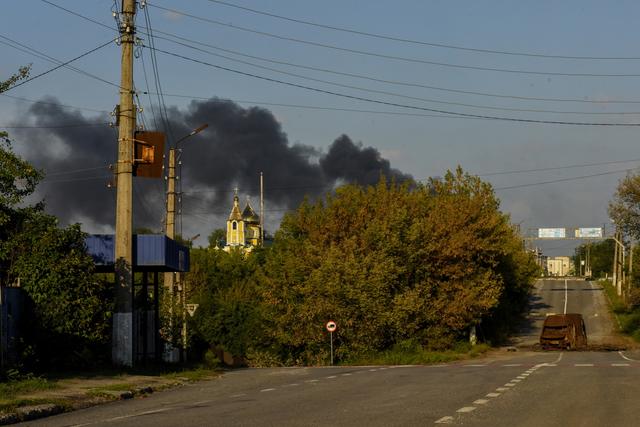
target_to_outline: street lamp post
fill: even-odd
[[[167,199],[165,229],[166,236],[175,240],[176,232],[176,226],[175,222],[176,214],[176,166],[179,149],[179,145],[188,138],[195,135],[208,127],[208,124],[204,124],[178,140],[169,150],[168,174],[167,177]],[[176,283],[180,291],[181,284],[180,275],[173,272],[166,272],[164,276],[164,281],[165,289],[168,293],[169,301],[169,324],[167,340],[169,341],[164,356],[164,360],[168,362],[177,362],[179,358],[178,352],[174,348],[172,343],[173,339],[173,316],[174,294]],[[181,303],[184,312],[186,302],[183,294]],[[183,342],[183,359],[185,358],[186,350]]]

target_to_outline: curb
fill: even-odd
[[[14,424],[21,422],[34,420],[60,414],[64,412],[70,412],[77,408],[56,404],[50,404],[44,404],[25,406],[17,408],[14,412],[8,413],[0,413],[0,426]],[[114,393],[108,393],[114,400],[127,400],[136,397],[144,397],[158,390],[150,385],[132,390]],[[94,406],[100,403],[96,403],[88,406]],[[164,388],[159,387],[160,390]]]
[[[38,405],[34,405],[17,408],[14,413],[0,415],[0,425],[8,425],[24,421],[28,421],[55,415],[65,412],[67,410],[64,406],[57,404],[42,404]]]

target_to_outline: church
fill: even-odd
[[[249,252],[255,247],[260,245],[262,236],[261,229],[262,227],[260,217],[254,210],[251,205],[248,198],[244,210],[240,211],[239,197],[236,189],[233,200],[233,206],[227,222],[226,239],[226,244],[223,249],[228,252],[233,249],[238,249]]]

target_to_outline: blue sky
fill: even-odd
[[[493,1],[476,2],[428,1],[362,2],[329,1],[319,2],[228,0],[231,4],[325,25],[431,43],[478,49],[558,56],[611,57],[639,59],[567,59],[475,52],[387,40],[286,21],[205,0],[182,1],[154,0],[147,6],[153,29],[214,46],[227,52],[200,45],[204,49],[245,62],[236,62],[156,38],[155,47],[223,67],[319,89],[386,102],[461,113],[537,120],[614,123],[640,123],[640,103],[640,55],[637,51],[637,22],[640,6],[637,2],[549,1],[523,2]],[[324,94],[228,72],[157,52],[162,90],[167,104],[184,110],[193,97],[217,97],[235,100],[244,106],[262,105],[272,111],[290,141],[324,149],[342,133],[377,149],[394,167],[419,179],[440,175],[457,165],[477,174],[639,159],[635,127],[602,127],[523,123],[455,117]],[[504,210],[525,228],[540,226],[597,226],[608,220],[606,208],[622,172],[551,184],[505,189],[501,188],[636,168],[638,161],[567,169],[485,176],[496,188]],[[111,12],[114,2],[105,0],[50,0],[61,6],[112,27],[108,30],[39,0],[23,0],[4,3],[0,34],[60,60],[72,59],[116,36]],[[117,88],[63,68],[10,91],[7,95],[37,100],[53,95],[59,103],[96,110],[111,111],[118,100]],[[113,44],[73,63],[76,67],[113,82],[119,81],[119,47]],[[23,64],[33,63],[32,76],[51,68],[53,64],[0,43],[0,78],[7,77]],[[1,126],[25,124],[30,103],[0,95]],[[15,149],[27,157],[36,149],[25,129],[15,136]],[[242,31],[230,26],[352,50],[348,52]],[[220,226],[221,217],[211,216],[208,223],[185,225],[191,234]],[[436,62],[474,67],[524,71],[517,73],[439,66],[423,62]],[[563,254],[572,251],[567,242],[548,243],[549,254]],[[141,59],[134,64],[136,87],[146,88]],[[152,123],[148,96],[139,95],[148,124]],[[104,121],[104,113],[80,110],[85,117]],[[370,112],[318,110],[301,106],[376,111]],[[253,67],[248,62],[283,71],[289,74]],[[516,111],[512,109],[562,111],[571,113]],[[307,68],[264,62],[266,60],[296,64]],[[502,97],[457,93],[450,90],[481,93]],[[359,54],[354,50],[371,52],[388,58]],[[552,101],[516,99],[507,97],[556,99]],[[145,65],[150,71],[150,59],[145,49]],[[329,70],[334,73],[311,71],[308,67]],[[186,14],[227,25],[193,19]],[[296,104],[298,108],[264,104]],[[588,74],[592,76],[562,76],[556,74]],[[73,191],[74,182],[61,183]],[[382,83],[371,79],[391,81],[403,84]],[[347,77],[344,72],[369,78]],[[145,25],[142,13],[137,24]],[[424,85],[448,90],[426,89]]]

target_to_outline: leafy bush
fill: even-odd
[[[258,278],[271,338],[280,348],[284,359],[315,363],[325,360],[327,336],[323,326],[329,319],[337,321],[338,329],[334,335],[338,360],[352,359],[374,351],[383,351],[407,340],[414,340],[427,349],[443,350],[466,338],[470,327],[484,321],[491,333],[492,319],[499,318],[501,323],[511,324],[525,306],[530,288],[538,270],[531,256],[525,253],[506,216],[498,210],[499,204],[490,186],[458,169],[455,173],[448,173],[443,181],[434,181],[426,186],[381,182],[375,187],[344,186],[321,202],[302,204],[296,212],[285,217]]]

